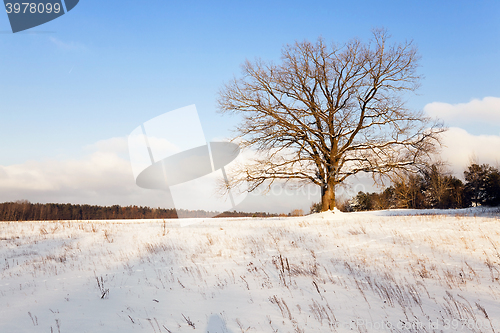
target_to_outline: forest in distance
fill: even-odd
[[[464,182],[451,174],[444,163],[438,162],[427,166],[416,173],[405,173],[392,182],[391,186],[378,193],[359,192],[352,198],[338,204],[340,211],[359,211],[380,210],[396,208],[419,209],[453,209],[482,206],[496,207],[500,205],[500,170],[487,164],[471,163],[464,172]],[[319,211],[320,207],[318,203],[310,208],[312,212]]]
[[[174,219],[178,218],[176,209],[153,208],[142,206],[118,206],[120,205],[107,206],[71,204],[49,203],[32,203],[26,200],[19,200],[21,201],[0,203],[0,221],[41,221],[64,220],[104,220],[127,219]],[[272,217],[278,215],[262,212],[246,213],[242,212],[222,212],[215,217]],[[209,212],[202,210],[181,210],[183,216],[194,218],[206,218],[214,216],[213,212]]]

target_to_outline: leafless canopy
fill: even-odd
[[[355,38],[344,45],[327,45],[321,38],[315,43],[306,41],[284,46],[280,65],[262,61],[246,61],[242,67],[244,75],[228,83],[220,90],[219,111],[223,113],[235,113],[241,115],[242,121],[237,128],[238,138],[243,139],[243,146],[255,149],[260,154],[232,176],[233,185],[245,181],[249,183],[252,190],[263,184],[269,185],[276,180],[296,180],[322,186],[322,210],[332,209],[335,205],[335,187],[351,176],[361,172],[371,172],[374,176],[387,174],[396,170],[407,169],[421,162],[435,147],[438,142],[438,134],[444,130],[439,124],[433,123],[421,113],[407,109],[403,100],[404,94],[418,88],[420,78],[417,71],[419,57],[416,49],[411,42],[388,45],[389,36],[385,30],[376,30],[368,44]]]

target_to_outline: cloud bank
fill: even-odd
[[[427,115],[443,120],[447,126],[463,128],[468,130],[468,132],[476,134],[489,134],[500,135],[500,98],[496,97],[486,97],[481,100],[475,99],[467,103],[453,104],[438,102],[429,103],[423,108]]]
[[[80,159],[31,161],[21,164],[6,166],[0,166],[0,202],[22,200],[46,203],[50,202],[107,205],[119,204],[124,205],[145,205],[168,208],[172,206],[171,200],[168,193],[157,191],[147,191],[136,186],[126,151],[127,147],[126,138],[112,138],[112,139],[100,141],[83,149],[88,153]]]
[[[474,135],[469,133],[465,130],[460,128],[452,127],[443,136],[443,150],[439,157],[448,163],[456,175],[462,176],[463,172],[468,165],[473,161],[480,164],[487,163],[496,167],[500,167],[500,136],[492,135]]]
[[[486,97],[481,100],[475,99],[467,103],[452,104],[437,102],[430,103],[425,106],[424,110],[428,116],[439,118],[445,122],[445,125],[450,126],[448,131],[443,134],[443,150],[439,157],[443,160],[449,163],[450,167],[456,175],[461,177],[466,167],[473,161],[480,164],[485,163],[498,167],[500,162],[500,98],[496,97]]]

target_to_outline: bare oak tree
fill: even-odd
[[[219,112],[241,114],[242,120],[236,129],[237,136],[242,142],[243,148],[252,148],[258,152],[255,158],[231,175],[228,187],[237,186],[243,182],[248,182],[250,192],[263,184],[269,186],[277,180],[297,180],[299,184],[314,183],[322,188],[322,211],[335,208],[335,188],[349,177],[362,172],[371,173],[376,181],[397,170],[408,170],[422,162],[437,146],[439,135],[445,129],[437,123],[433,123],[421,113],[408,110],[403,99],[405,94],[418,88],[420,78],[417,72],[419,56],[411,42],[399,44],[389,44],[386,30],[376,30],[368,44],[354,39],[341,46],[333,44],[328,47],[321,38],[315,43],[304,41],[283,47],[280,64],[258,60],[251,62],[247,60],[242,67],[244,75],[224,85],[220,91],[218,100]]]

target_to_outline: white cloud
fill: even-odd
[[[435,102],[425,105],[424,110],[428,116],[439,118],[444,121],[446,126],[450,126],[448,131],[443,134],[443,149],[439,157],[443,160],[448,162],[450,167],[456,175],[462,177],[463,172],[473,159],[479,163],[487,163],[496,167],[500,162],[500,98],[496,97],[486,97],[482,99],[474,99],[467,103],[453,104]]]
[[[113,138],[108,140],[103,140],[84,148],[89,154],[79,159],[31,161],[22,164],[6,166],[0,166],[0,202],[11,201],[26,199],[33,202],[84,203],[90,204],[107,205],[117,204],[124,205],[146,205],[154,207],[172,207],[171,199],[168,192],[145,190],[136,186],[130,163],[126,154],[127,144],[126,138]]]
[[[436,117],[443,120],[447,125],[456,127],[467,128],[474,125],[481,125],[494,126],[498,129],[496,133],[500,133],[500,110],[500,98],[496,97],[486,97],[481,100],[475,99],[467,103],[453,104],[435,102],[428,104],[424,107],[424,111],[431,117]]]
[[[49,203],[47,202],[82,204],[111,205],[115,204],[124,205],[140,205],[152,207],[174,208],[173,197],[169,191],[143,189],[136,185],[128,152],[128,145],[127,138],[118,137],[100,141],[82,148],[86,155],[81,158],[60,160],[30,161],[21,164],[5,166],[0,166],[0,202],[13,201],[24,199],[34,202]],[[194,209],[201,209],[195,205],[206,204],[209,198],[200,197],[199,193],[203,193],[204,188],[193,188],[185,185],[180,191],[177,187],[177,198],[187,198],[191,206],[181,206],[177,208]],[[209,210],[215,210],[219,207],[208,206],[200,207]],[[169,149],[174,146],[166,142],[161,143]],[[198,201],[190,201],[198,197]]]
[[[101,140],[93,144],[88,145],[83,148],[87,151],[96,151],[116,153],[128,153],[128,149],[127,140],[125,137],[117,137],[108,139],[105,140]]]
[[[85,45],[81,43],[72,41],[70,42],[64,42],[54,37],[49,37],[49,40],[55,45],[59,48],[64,50],[71,51],[83,51],[87,49]]]
[[[440,158],[449,163],[454,172],[458,176],[462,176],[465,169],[470,163],[472,159],[477,159],[478,164],[487,163],[493,166],[497,166],[500,162],[500,135],[474,135],[461,128],[453,127],[443,134],[443,149]]]

